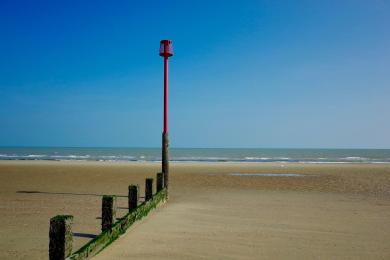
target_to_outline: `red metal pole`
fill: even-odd
[[[168,132],[168,58],[166,55],[164,58],[164,124],[163,133],[167,134]]]

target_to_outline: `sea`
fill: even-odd
[[[265,163],[269,162],[292,163],[322,164],[331,163],[390,163],[390,149],[293,149],[271,148],[184,148],[170,148],[170,161],[177,162],[216,162],[220,163],[227,162],[234,162],[238,163],[242,162]],[[0,147],[0,160],[39,160],[62,161],[108,161],[157,162],[161,161],[161,148],[115,148],[59,147]]]

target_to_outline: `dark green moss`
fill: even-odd
[[[116,203],[116,196],[112,196],[104,195],[102,199],[102,231],[110,230],[112,227],[115,221],[116,211],[117,210]]]
[[[71,215],[56,215],[56,216],[51,218],[50,221],[62,221],[69,220],[69,219],[73,220],[73,216]]]
[[[118,238],[121,234],[125,233],[128,228],[135,222],[141,219],[146,216],[149,212],[155,208],[160,204],[165,202],[167,198],[167,194],[166,189],[161,190],[161,191],[154,195],[152,199],[139,205],[135,210],[129,213],[124,217],[120,220],[115,223],[111,230],[104,231],[95,238],[90,241],[69,257],[68,259],[76,260],[85,259],[88,257],[95,255],[106,247]]]
[[[49,259],[63,259],[68,256],[72,254],[72,247],[73,241],[72,228],[73,216],[69,215],[58,215],[50,219],[49,240]]]

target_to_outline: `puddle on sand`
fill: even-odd
[[[290,173],[230,173],[226,175],[233,176],[244,176],[249,177],[247,176],[265,177],[300,177],[305,176],[304,174]]]

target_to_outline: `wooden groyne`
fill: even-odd
[[[73,239],[72,226],[73,216],[67,215],[59,215],[54,217],[50,220],[49,245],[49,260],[59,260],[66,259],[77,260],[86,259],[95,255],[101,251],[115,240],[129,228],[132,224],[148,215],[149,212],[167,201],[167,190],[162,183],[163,176],[158,172],[156,186],[156,193],[153,195],[153,179],[148,177],[145,181],[145,201],[138,205],[139,197],[139,190],[138,185],[130,185],[128,188],[128,198],[129,212],[122,218],[115,222],[116,218],[116,196],[110,195],[104,195],[102,198],[102,221],[101,226],[102,232],[97,236],[72,254],[72,245]]]

